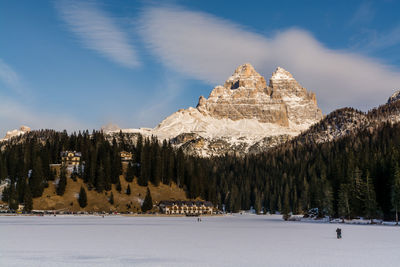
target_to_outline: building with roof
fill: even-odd
[[[133,157],[133,154],[130,152],[125,151],[121,151],[120,153],[121,161],[124,162],[128,162],[132,161]]]
[[[67,166],[75,166],[80,165],[82,155],[81,152],[71,151],[63,151],[62,153],[61,151],[61,156],[62,164],[66,165]]]
[[[192,215],[213,214],[213,208],[214,208],[212,203],[208,201],[160,201],[159,206],[161,212],[165,214],[171,214]]]

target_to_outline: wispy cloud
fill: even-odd
[[[7,64],[1,59],[0,60],[0,80],[3,84],[19,94],[22,94],[24,90],[24,86],[18,74]]]
[[[362,24],[367,23],[373,20],[374,16],[375,16],[375,12],[371,2],[362,2],[356,10],[353,16],[350,21],[350,24],[354,24],[352,25],[358,24]]]
[[[143,11],[140,24],[140,33],[148,48],[152,50],[159,60],[167,66],[188,76],[215,84],[222,83],[232,72],[237,65],[249,62],[253,64],[259,72],[268,77],[277,66],[281,66],[292,72],[301,84],[316,93],[320,105],[325,112],[344,106],[351,106],[365,110],[384,102],[393,90],[400,86],[400,71],[375,60],[350,51],[333,50],[326,47],[319,42],[308,32],[298,29],[289,29],[269,37],[247,30],[241,26],[205,13],[192,11],[172,6],[168,7],[149,7]]]
[[[66,23],[71,31],[79,37],[84,46],[97,52],[108,59],[126,67],[135,67],[140,65],[137,53],[134,48],[125,32],[118,27],[113,18],[100,9],[98,5],[94,2],[76,1],[64,1],[56,2],[56,6],[60,13],[62,18]]]
[[[387,48],[390,48],[396,46],[400,44],[400,25],[397,25],[385,32],[379,33],[379,32],[375,30],[371,30],[367,31],[368,37],[368,39],[361,47],[364,51],[371,52],[383,50]]]

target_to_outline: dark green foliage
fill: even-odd
[[[31,191],[29,186],[27,186],[25,187],[24,198],[24,211],[29,212],[31,212],[33,208],[33,203]]]
[[[119,177],[116,184],[116,190],[119,192],[121,192],[122,189]]]
[[[31,176],[29,180],[29,184],[31,189],[32,196],[34,197],[38,197],[42,195],[44,188],[45,178],[43,172],[43,167],[41,159],[38,155],[34,160],[33,164]]]
[[[147,188],[147,192],[141,208],[142,212],[146,212],[152,210],[153,208],[153,203],[151,195],[149,188]]]
[[[400,209],[400,169],[398,165],[396,164],[395,170],[394,173],[394,177],[391,195],[391,200],[393,208],[393,210],[395,211],[395,215],[396,223],[397,225],[399,220],[398,215],[398,213]]]
[[[132,182],[134,178],[135,174],[135,169],[134,164],[130,163],[128,166],[127,172],[126,172],[125,176],[125,180],[128,182]]]
[[[146,139],[144,146],[142,148],[140,162],[140,175],[138,178],[138,184],[142,186],[147,186],[150,179],[151,173],[151,149],[150,140]]]
[[[11,210],[17,210],[18,208],[18,197],[16,189],[14,185],[12,184],[9,185],[9,186],[4,189],[2,199],[3,201],[7,202],[8,205]]]
[[[77,166],[74,166],[73,171],[71,175],[71,179],[74,181],[77,181],[78,174],[78,170]]]
[[[64,195],[66,189],[67,181],[67,171],[65,166],[63,165],[60,170],[60,178],[57,187],[57,195],[61,195],[60,196]]]
[[[80,207],[83,208],[87,206],[87,195],[85,190],[83,186],[81,186],[79,194],[78,202]]]
[[[120,151],[131,151],[135,158],[128,167],[125,179],[130,183],[136,176],[140,185],[147,186],[149,182],[155,185],[176,183],[179,187],[185,190],[189,198],[202,198],[233,212],[254,207],[257,211],[291,213],[304,213],[313,208],[318,208],[319,216],[366,217],[371,218],[381,216],[386,219],[394,219],[400,204],[400,174],[397,165],[400,160],[400,124],[385,124],[372,132],[367,129],[332,142],[317,144],[307,139],[305,143],[300,143],[295,140],[272,149],[267,153],[242,157],[228,156],[209,158],[201,158],[185,155],[182,149],[174,149],[169,142],[165,141],[161,143],[154,138],[145,138],[131,134],[117,134],[111,137],[95,131],[91,134],[87,131],[69,135],[65,132],[46,131],[35,131],[1,144],[0,161],[0,180],[8,176],[12,184],[3,193],[4,200],[13,205],[24,202],[26,192],[25,188],[28,183],[33,198],[41,196],[44,186],[55,177],[48,168],[48,163],[60,163],[60,152],[66,150],[81,151],[84,168],[77,168],[78,177],[82,178],[90,190],[94,189],[99,192],[109,191],[114,183],[119,188],[121,170]],[[321,124],[314,127],[325,127]]]
[[[363,195],[364,195],[365,200],[364,201],[364,213],[366,217],[372,219],[377,217],[378,212],[377,208],[376,195],[373,183],[373,180],[367,172],[366,176]]]
[[[109,200],[109,203],[112,205],[114,205],[114,199],[113,192],[111,192]]]
[[[338,195],[338,214],[341,218],[342,217],[350,218],[351,214],[350,199],[350,193],[349,186],[346,184],[342,184],[340,187]]]

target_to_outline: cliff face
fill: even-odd
[[[318,108],[315,93],[309,92],[298,83],[289,72],[282,68],[278,67],[270,79],[270,86],[271,90],[276,97],[280,97],[285,104],[287,111],[288,119],[292,125],[292,126],[305,124],[310,125],[322,119],[322,111]]]
[[[225,118],[235,121],[243,119],[255,119],[261,123],[272,123],[284,126],[289,126],[287,108],[279,94],[273,94],[272,88],[267,87],[265,79],[259,74],[258,74],[250,64],[244,64],[236,69],[234,74],[225,82],[224,86],[218,86],[213,89],[208,98],[200,97],[197,108],[203,115],[221,119]]]
[[[322,112],[317,106],[315,94],[309,92],[296,81],[291,74],[282,68],[278,67],[270,79],[268,87],[264,78],[249,64],[244,64],[236,69],[233,75],[225,82],[224,86],[218,86],[214,88],[208,98],[200,97],[197,109],[204,115],[220,119],[225,118],[230,119],[235,121],[243,119],[255,119],[261,123],[271,123],[286,127],[312,124],[322,118]]]

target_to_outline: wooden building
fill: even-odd
[[[76,166],[80,164],[82,155],[81,152],[71,151],[63,151],[62,153],[61,151],[61,156],[62,164],[69,166]]]
[[[124,162],[128,162],[132,161],[133,157],[133,154],[130,152],[125,151],[121,151],[120,153],[121,161]]]
[[[192,215],[213,214],[213,205],[211,202],[207,201],[160,201],[159,206],[161,212],[165,214],[173,214]]]

